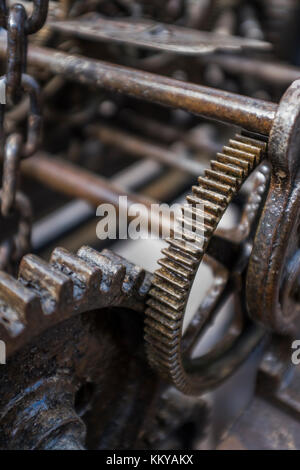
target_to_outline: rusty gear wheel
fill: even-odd
[[[148,301],[145,324],[145,337],[149,362],[154,369],[166,380],[183,393],[196,395],[215,385],[217,381],[226,379],[246,357],[255,346],[263,334],[262,330],[246,321],[243,331],[233,340],[225,342],[202,358],[190,360],[182,340],[183,322],[190,292],[197,272],[204,255],[213,251],[211,239],[226,209],[249,175],[261,162],[265,155],[267,143],[262,139],[254,139],[246,134],[235,136],[211,164],[211,168],[205,171],[205,176],[199,177],[199,185],[192,187],[192,194],[187,196],[188,207],[184,208],[182,220],[187,228],[180,239],[174,238],[166,240],[170,246],[162,251],[165,257],[158,262],[161,266],[154,275]],[[191,323],[192,333],[187,330],[186,336],[197,336],[196,329],[199,334],[212,318],[212,307],[200,310]],[[222,289],[227,281],[221,280],[217,276],[211,297],[214,311],[221,306],[217,294],[222,295]],[[197,214],[202,216],[202,226],[196,225],[195,218]],[[223,242],[223,251],[228,249]]]
[[[82,247],[76,256],[60,248],[55,249],[48,263],[33,255],[27,255],[22,259],[17,280],[4,272],[0,272],[0,338],[7,343],[7,364],[1,370],[0,422],[1,428],[0,449],[68,449],[131,448],[135,445],[156,390],[157,383],[144,355],[142,312],[145,307],[145,298],[150,285],[150,275],[112,252],[105,250],[100,253],[88,247]]]

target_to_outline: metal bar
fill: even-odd
[[[268,83],[285,87],[287,87],[295,80],[300,78],[300,68],[281,63],[264,61],[246,57],[226,54],[217,54],[217,53],[206,57],[201,61],[206,64],[211,63],[218,65],[226,71],[239,75],[242,74],[256,78]]]
[[[82,199],[97,207],[101,204],[110,204],[114,206],[117,214],[121,211],[128,214],[128,209],[134,204],[142,204],[147,210],[147,214],[140,214],[146,216],[149,223],[148,227],[151,231],[151,220],[148,216],[151,212],[151,204],[159,204],[159,202],[130,192],[108,180],[58,158],[51,157],[44,153],[37,153],[36,155],[22,162],[21,169],[25,175],[36,180],[61,193],[78,199]],[[170,228],[173,218],[173,214],[169,217],[163,215],[156,220],[160,231]],[[128,199],[118,199],[125,195]],[[127,219],[132,219],[129,215]]]
[[[34,224],[32,232],[32,246],[34,251],[38,251],[63,236],[68,232],[79,226],[95,216],[95,208],[89,203],[80,199],[76,199],[66,204],[61,208],[46,216]],[[145,160],[136,163],[116,174],[111,180],[112,183],[130,191],[139,189],[150,181],[161,172],[161,166],[155,163]],[[137,179],[137,173],[139,176]]]
[[[163,147],[149,143],[145,140],[113,128],[101,125],[90,126],[91,135],[97,136],[101,141],[104,144],[110,145],[118,148],[130,155],[141,158],[148,158],[168,166],[178,169],[196,176],[196,177],[203,173],[204,167],[201,163],[178,154],[178,152],[170,151]]]
[[[129,206],[135,203],[140,203],[149,208],[154,201],[148,198],[128,192],[106,179],[74,165],[62,159],[51,157],[44,153],[38,153],[33,157],[29,158],[22,163],[22,172],[27,176],[35,179],[57,191],[72,197],[86,200],[96,207],[101,203],[110,203],[118,207],[120,196],[127,196]]]
[[[30,64],[40,67],[55,74],[63,75],[65,78],[85,84],[107,89],[114,92],[123,93],[134,97],[166,106],[184,110],[194,114],[243,127],[251,131],[266,134],[269,134],[277,108],[276,104],[269,102],[181,81],[158,75],[76,55],[72,55],[47,48],[31,46],[28,52],[28,59]],[[0,40],[0,55],[3,59],[6,55],[6,44],[4,40]]]

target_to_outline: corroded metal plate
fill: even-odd
[[[137,46],[142,48],[159,50],[172,53],[188,55],[194,55],[205,54],[217,51],[228,50],[239,50],[245,48],[264,50],[271,48],[271,44],[266,42],[233,36],[201,31],[170,25],[155,22],[148,20],[122,19],[114,20],[102,18],[93,14],[94,15],[86,15],[78,19],[58,22],[51,22],[50,25],[55,30],[73,35],[81,38],[99,41],[109,41]]]

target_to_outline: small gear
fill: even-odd
[[[1,372],[0,420],[1,431],[0,449],[74,449],[125,448],[134,446],[156,392],[157,381],[147,364],[142,335],[145,298],[149,288],[151,275],[108,250],[104,250],[100,253],[88,247],[82,247],[75,256],[63,248],[56,248],[52,254],[50,264],[34,255],[26,255],[21,261],[18,279],[0,271],[0,339],[5,341],[7,349],[7,361]],[[136,398],[143,396],[142,404]]]
[[[33,338],[41,333],[51,326],[80,313],[107,307],[118,306],[142,312],[144,307],[144,299],[150,284],[150,275],[140,268],[132,264],[108,250],[104,250],[100,253],[88,247],[82,247],[75,256],[62,248],[57,248],[53,252],[49,263],[34,255],[26,255],[22,260],[20,266],[18,280],[4,272],[0,272],[0,338],[6,343],[8,357]]]
[[[145,336],[148,358],[151,365],[162,377],[182,392],[186,394],[198,394],[213,383],[210,373],[197,375],[197,367],[184,365],[182,338],[183,323],[185,311],[189,296],[198,268],[209,246],[212,236],[228,206],[252,171],[260,164],[266,153],[267,143],[262,137],[259,141],[245,133],[230,140],[228,146],[223,146],[223,153],[218,153],[216,159],[211,162],[211,168],[205,171],[205,176],[199,176],[199,185],[192,187],[192,194],[187,196],[188,207],[184,207],[183,216],[181,221],[188,230],[184,230],[181,239],[174,237],[167,240],[169,247],[162,250],[165,257],[157,262],[162,266],[154,274],[147,304],[145,327]],[[236,366],[241,357],[245,357],[245,350],[253,349],[262,333],[253,325],[248,327],[246,335],[247,348],[241,339],[237,340],[236,347],[239,348],[240,354],[235,350],[237,362],[232,361]],[[218,363],[221,370],[220,377],[225,378],[231,373],[233,368],[225,367],[225,362]],[[207,366],[213,360],[220,359],[211,354],[210,359],[206,358]],[[198,214],[203,222],[201,226],[195,221]],[[224,347],[220,354],[225,360]],[[198,358],[198,368],[202,362]],[[234,355],[232,351],[227,354]]]

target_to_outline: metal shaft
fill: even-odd
[[[218,65],[226,71],[231,73],[240,75],[243,74],[256,78],[268,83],[286,87],[290,85],[294,81],[300,78],[300,68],[280,63],[263,61],[251,58],[227,54],[219,54],[215,53],[202,59],[205,64],[210,63]]]
[[[22,172],[29,177],[38,180],[47,186],[67,195],[88,201],[93,205],[97,206],[101,203],[110,203],[117,207],[119,202],[119,196],[127,196],[129,205],[136,203],[140,203],[150,208],[151,204],[156,202],[148,198],[124,190],[110,182],[106,179],[58,158],[54,158],[43,153],[39,153],[22,163]]]
[[[28,52],[28,59],[31,64],[40,67],[55,74],[63,75],[67,79],[117,92],[126,94],[134,97],[166,106],[184,110],[205,117],[236,125],[258,133],[269,134],[277,108],[277,104],[211,88],[193,84],[138,70],[76,55],[72,55],[47,48],[31,46]],[[6,50],[5,41],[0,40],[0,56],[5,58]]]
[[[142,204],[146,209],[145,217],[149,223],[148,229],[151,230],[151,221],[149,216],[152,204],[159,204],[155,200],[127,191],[121,188],[108,180],[58,158],[54,158],[42,153],[37,153],[35,156],[23,161],[21,167],[22,173],[31,178],[32,178],[61,193],[78,199],[82,199],[97,207],[101,204],[112,204],[115,208],[117,213],[126,211],[134,204]],[[173,216],[164,218],[163,214],[157,221],[160,231],[164,230],[172,224]],[[127,196],[127,201],[119,198],[120,196]],[[128,216],[129,220],[132,217]]]
[[[91,126],[90,131],[101,140],[102,143],[116,147],[131,155],[142,158],[148,158],[169,166],[191,174],[197,177],[203,172],[204,168],[202,164],[194,160],[185,157],[174,151],[170,151],[163,147],[150,143],[143,139],[104,125],[98,125],[96,126]]]

